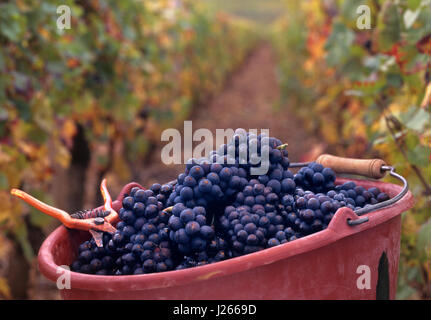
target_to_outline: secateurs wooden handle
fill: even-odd
[[[379,159],[359,159],[340,157],[327,154],[324,154],[319,156],[316,160],[316,162],[322,164],[323,166],[332,168],[336,173],[355,174],[365,176],[370,178],[379,179],[385,176],[386,171],[382,169],[386,164],[383,160]]]
[[[23,200],[40,211],[61,221],[64,226],[68,228],[89,231],[99,247],[103,246],[103,232],[115,233],[116,229],[112,224],[115,224],[119,219],[118,213],[112,208],[112,199],[107,189],[106,183],[106,179],[103,179],[100,186],[101,192],[104,199],[104,205],[102,210],[93,210],[81,211],[70,215],[65,211],[55,207],[46,204],[23,191],[18,189],[11,189],[11,194]]]

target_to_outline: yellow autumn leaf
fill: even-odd
[[[36,155],[37,151],[37,147],[34,145],[25,141],[21,140],[19,141],[17,141],[16,144],[20,151],[30,158],[34,158]]]
[[[0,165],[5,164],[11,161],[12,161],[12,157],[8,154],[6,153],[2,150],[2,146],[0,144]]]
[[[69,165],[71,160],[71,156],[69,151],[66,147],[59,143],[56,143],[55,148],[56,151],[55,156],[55,162],[62,166],[63,168],[67,168]]]
[[[38,29],[38,33],[45,41],[49,41],[51,37],[50,34],[50,33],[47,29],[43,27],[39,27]]]
[[[4,277],[0,277],[0,296],[2,296],[6,299],[10,299],[12,298],[9,286],[7,281]]]

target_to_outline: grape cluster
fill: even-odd
[[[172,214],[169,220],[168,225],[170,229],[170,240],[177,245],[179,252],[186,254],[198,253],[206,250],[209,241],[212,240],[215,235],[214,229],[207,224],[206,211],[204,207],[197,206],[192,209],[186,207],[183,203],[179,203],[172,207]]]
[[[297,186],[301,187],[305,190],[309,190],[318,193],[323,192],[327,192],[335,187],[334,183],[336,178],[335,174],[333,170],[329,168],[325,168],[320,164],[313,162],[304,167],[302,167],[294,177],[294,180]]]
[[[228,242],[219,236],[214,236],[212,240],[208,244],[206,251],[194,252],[196,253],[185,255],[176,268],[176,270],[179,270],[221,261],[231,258],[232,256],[230,248]]]
[[[189,208],[200,206],[207,208],[216,206],[220,209],[232,201],[238,192],[249,184],[249,180],[253,177],[251,168],[261,166],[267,169],[267,175],[261,176],[272,180],[280,178],[283,170],[288,168],[290,164],[286,148],[278,149],[282,144],[280,140],[262,134],[258,135],[246,132],[242,129],[237,129],[234,135],[228,144],[224,144],[216,151],[211,152],[209,158],[195,159],[190,159],[186,165],[185,172],[178,176],[177,185],[168,200],[169,205],[182,203]],[[264,158],[266,154],[268,159]],[[214,210],[219,212],[223,210]]]
[[[197,206],[192,209],[186,207],[183,203],[179,203],[172,207],[172,213],[168,225],[170,229],[170,239],[178,253],[182,258],[176,269],[182,269],[190,267],[224,260],[232,256],[226,241],[215,233],[214,226],[207,222],[206,212],[205,207]]]
[[[116,254],[110,250],[107,244],[111,239],[111,235],[107,233],[103,234],[103,239],[104,247],[99,247],[97,246],[94,239],[89,240],[84,242],[79,246],[78,251],[78,258],[72,263],[70,267],[72,271],[89,274],[106,275],[110,275],[114,274],[112,269],[116,258]]]
[[[309,235],[309,234],[320,231],[326,228],[331,220],[336,210],[342,206],[335,202],[329,197],[321,193],[314,194],[313,192],[300,189],[298,189],[295,194],[295,200],[296,212],[289,217],[289,221],[291,224],[293,229],[298,231],[303,236]]]
[[[342,197],[344,197],[344,200],[352,210],[359,209],[368,205],[373,205],[385,201],[389,200],[389,196],[376,187],[369,188],[368,190],[361,186],[357,186],[353,181],[349,181],[341,185],[338,185],[332,190],[328,192],[328,196],[333,196],[335,200],[343,201]]]
[[[178,176],[175,184],[153,184],[149,190],[134,188],[124,197],[119,214],[120,220],[116,226],[117,230],[114,235],[104,234],[102,248],[97,247],[93,239],[80,244],[78,258],[71,265],[72,270],[83,273],[117,275],[138,274],[184,269],[216,262],[266,249],[304,237],[327,228],[337,210],[343,206],[354,210],[388,200],[390,196],[374,187],[367,190],[351,181],[335,186],[336,172],[317,163],[310,163],[294,174],[289,168],[288,152],[280,140],[262,134],[256,135],[237,128],[232,139],[217,150],[212,152],[208,158],[192,159],[186,164],[185,171]],[[265,173],[255,175],[252,169],[262,165],[267,169]],[[249,154],[247,147],[254,151]],[[267,154],[267,159],[260,156]]]
[[[224,215],[219,220],[220,228],[224,233],[230,244],[233,256],[239,256],[245,254],[254,252],[263,249],[265,245],[264,241],[265,239],[266,229],[259,226],[259,223],[261,218],[265,219],[265,213],[262,208],[255,207],[253,211],[249,206],[240,206],[236,208],[232,206],[230,206],[225,209]]]
[[[281,167],[287,169],[290,164],[286,148],[282,146],[282,142],[278,139],[273,137],[269,137],[264,133],[257,135],[253,133],[247,132],[243,129],[237,129],[231,140],[226,144],[221,145],[217,151],[212,151],[208,160],[212,163],[226,164],[229,166],[233,166],[245,169],[249,177],[255,175],[250,168],[262,167],[266,168],[269,174],[274,170]]]
[[[188,208],[192,208],[199,206],[207,208],[215,203],[222,205],[235,195],[242,187],[248,183],[246,171],[241,168],[224,166],[218,163],[208,164],[198,164],[194,162],[187,165],[186,173],[180,174],[177,179],[178,183],[168,200],[170,205],[183,204]]]
[[[119,214],[120,220],[116,226],[117,231],[111,236],[105,233],[103,241],[105,247],[97,248],[93,239],[81,245],[78,260],[71,265],[73,270],[85,273],[111,274],[120,275],[148,273],[170,270],[174,268],[173,256],[169,234],[168,222],[170,215],[164,210],[167,199],[172,191],[173,187],[167,184],[162,186],[155,183],[148,191],[136,187],[131,190],[130,195],[125,195]],[[97,260],[101,260],[101,265]]]
[[[289,219],[295,211],[295,203],[293,195],[295,191],[295,184],[293,180],[293,174],[287,169],[276,176],[264,177],[259,175],[259,179],[252,179],[246,187],[238,194],[232,206],[225,207],[224,215],[219,218],[219,227],[224,233],[230,242],[233,256],[241,255],[261,250],[269,246],[268,241],[276,237],[281,244],[299,238],[301,235],[290,227]],[[273,244],[272,240],[269,244]]]

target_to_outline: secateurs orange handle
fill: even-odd
[[[118,213],[112,208],[112,199],[106,187],[106,179],[103,179],[101,183],[100,188],[104,201],[103,211],[97,210],[85,211],[70,215],[65,211],[46,204],[19,189],[12,189],[11,194],[25,201],[30,205],[44,213],[49,215],[61,221],[63,225],[68,228],[89,231],[95,240],[98,246],[103,246],[103,232],[107,232],[113,234],[117,230],[113,226],[119,219]]]

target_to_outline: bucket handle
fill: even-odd
[[[326,167],[332,168],[336,173],[351,174],[359,175],[364,176],[375,179],[380,179],[384,177],[387,171],[382,170],[382,167],[386,166],[386,164],[383,160],[379,159],[359,159],[340,157],[335,156],[327,154],[322,154],[314,161]]]
[[[392,177],[394,177],[403,183],[403,188],[396,196],[388,200],[372,205],[367,205],[366,207],[359,209],[353,211],[359,216],[372,212],[391,205],[402,199],[408,191],[408,182],[404,177],[396,173],[394,167],[386,165],[384,161],[380,159],[359,159],[340,157],[327,154],[323,154],[318,157],[315,162],[319,163],[324,166],[333,169],[336,173],[347,174],[352,174],[364,176],[375,179],[380,179],[384,177],[388,171]],[[354,220],[348,220],[348,225],[353,226],[369,221],[369,217],[364,217]],[[291,163],[289,167],[302,167],[307,165],[311,162],[304,162],[300,163]]]

